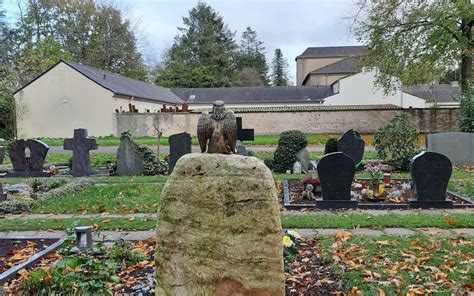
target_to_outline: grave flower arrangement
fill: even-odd
[[[284,234],[282,239],[284,258],[285,271],[291,274],[292,273],[292,269],[290,268],[290,264],[297,259],[298,253],[298,249],[299,241],[301,237],[298,232],[297,232],[293,230],[287,230]]]

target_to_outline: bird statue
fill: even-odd
[[[237,120],[232,110],[225,111],[224,102],[220,100],[218,100],[213,103],[212,114],[210,115],[206,112],[202,113],[198,121],[197,130],[197,134],[202,153],[206,152],[206,147],[208,153],[216,153],[225,154],[236,153],[237,129]]]

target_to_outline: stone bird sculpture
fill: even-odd
[[[236,153],[237,129],[237,122],[233,111],[226,111],[224,105],[223,101],[218,100],[213,103],[212,115],[210,115],[206,112],[201,115],[198,121],[197,132],[198,138],[202,153],[206,152],[206,147],[208,153],[216,153],[225,154]]]

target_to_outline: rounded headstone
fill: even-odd
[[[283,258],[281,238],[282,232],[279,209],[274,180],[268,168],[256,158],[237,155],[207,154],[187,154],[178,161],[162,192],[158,212],[156,258],[156,274],[157,278],[156,295],[284,295],[284,279]]]
[[[355,168],[353,160],[341,152],[336,152],[327,154],[317,163],[317,171],[321,184],[323,200],[350,200],[351,196],[350,191],[355,172]]]
[[[418,201],[445,201],[448,184],[452,173],[452,164],[448,157],[440,153],[424,151],[412,158],[411,163],[411,175],[415,185],[416,196]]]
[[[356,165],[362,161],[364,153],[365,145],[365,141],[361,139],[359,132],[349,129],[351,130],[346,131],[337,142],[337,148],[338,152],[342,152],[353,160]]]

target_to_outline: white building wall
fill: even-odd
[[[385,94],[382,88],[374,86],[375,78],[375,71],[364,71],[359,73],[346,77],[335,83],[338,84],[339,92],[325,99],[325,105],[372,105],[391,104],[406,108],[410,107],[417,108],[425,108],[425,100],[404,92],[402,93],[399,89],[395,90],[388,94]]]
[[[133,104],[141,113],[148,109],[152,112],[161,109],[163,102],[155,101],[117,97],[110,91],[104,88],[64,63],[60,63],[14,95],[17,109],[17,138],[36,138],[43,137],[60,138],[73,137],[73,129],[86,128],[90,136],[103,136],[117,134],[115,115],[115,109],[122,109],[128,112],[128,103]]]

